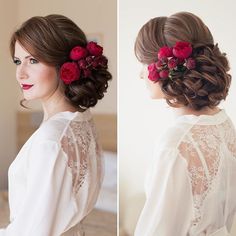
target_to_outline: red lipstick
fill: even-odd
[[[33,85],[25,84],[23,84],[21,85],[23,90],[27,90],[31,88]]]

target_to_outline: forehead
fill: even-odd
[[[23,57],[31,55],[25,48],[21,46],[21,44],[17,41],[16,40],[15,47],[15,55],[13,56],[18,57]]]

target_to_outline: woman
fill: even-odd
[[[147,182],[146,191],[146,201],[136,228],[135,236],[201,236],[205,235],[224,236],[229,234],[236,211],[236,190],[234,182],[236,175],[236,134],[234,126],[224,110],[218,109],[218,104],[227,96],[231,81],[231,77],[228,73],[229,67],[225,54],[221,53],[209,30],[202,20],[193,14],[186,12],[181,12],[167,17],[158,17],[150,20],[142,27],[138,34],[135,45],[135,52],[138,59],[144,66],[142,76],[146,81],[152,98],[157,99],[164,98],[177,114],[178,118],[173,126],[161,137],[154,157],[155,163]]]
[[[12,36],[10,44],[11,55],[16,65],[16,78],[23,91],[24,101],[37,100],[41,102],[44,113],[44,118],[40,127],[27,141],[12,164],[9,169],[9,189],[10,223],[6,228],[0,230],[0,236],[14,236],[18,235],[33,236],[83,235],[80,223],[93,208],[100,190],[103,174],[101,152],[97,142],[96,134],[89,108],[95,106],[98,100],[104,97],[111,75],[107,69],[107,60],[103,53],[103,48],[94,42],[88,42],[84,33],[76,24],[69,19],[61,15],[49,15],[45,17],[34,17],[26,21]]]

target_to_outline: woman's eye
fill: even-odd
[[[17,65],[21,64],[20,60],[19,59],[15,59],[14,58],[13,63]]]
[[[30,62],[31,64],[35,64],[39,62],[36,60],[37,59],[32,58],[31,57]]]

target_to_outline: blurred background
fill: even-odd
[[[9,165],[14,159],[23,143],[40,124],[42,116],[42,110],[39,103],[29,103],[28,105],[31,109],[24,109],[18,104],[22,97],[21,91],[15,79],[15,66],[12,62],[9,51],[9,40],[12,33],[25,21],[31,17],[36,15],[43,16],[50,14],[62,14],[72,19],[85,33],[89,40],[97,40],[104,48],[104,54],[109,58],[109,69],[113,76],[113,80],[110,83],[107,94],[92,110],[98,127],[98,132],[105,151],[105,163],[106,173],[103,188],[99,200],[97,204],[97,208],[113,214],[102,215],[110,222],[111,227],[103,232],[104,235],[115,235],[116,221],[117,179],[116,130],[117,100],[117,4],[116,0],[72,0],[68,1],[64,0],[53,0],[49,1],[45,0],[36,1],[24,0],[0,0],[0,79],[1,83],[0,96],[0,186],[0,190],[7,191],[8,185],[7,174]],[[0,196],[0,229],[1,227],[1,220],[6,223],[1,214],[4,206]],[[97,212],[94,217],[102,217]],[[105,227],[103,224],[99,227]]]
[[[150,0],[146,1],[136,0],[120,0],[119,3],[119,154],[120,158],[119,175],[119,200],[120,235],[133,235],[137,220],[145,200],[144,193],[144,183],[148,168],[151,162],[155,142],[160,135],[173,120],[173,115],[171,110],[164,101],[150,100],[144,81],[140,79],[140,72],[142,67],[134,56],[134,45],[135,39],[141,26],[152,18],[159,16],[168,16],[180,11],[189,11],[199,16],[209,28],[212,33],[216,43],[218,43],[221,51],[226,52],[231,65],[232,83],[229,95],[226,102],[221,104],[236,125],[236,112],[235,105],[236,83],[235,79],[236,57],[236,46],[235,42],[236,34],[236,29],[231,22],[236,22],[236,13],[235,15],[236,3],[232,0],[221,1],[207,0],[180,0],[176,1],[168,0],[163,1],[157,0]]]

